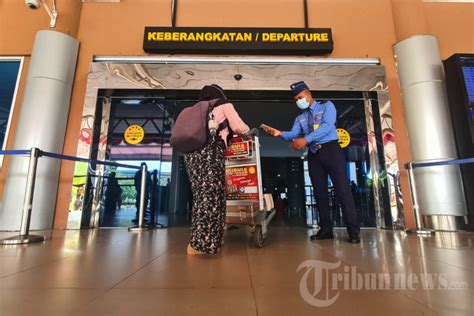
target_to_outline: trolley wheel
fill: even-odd
[[[261,225],[256,225],[255,228],[253,235],[253,241],[255,246],[259,248],[262,248],[264,245],[264,240],[263,236],[262,229]]]

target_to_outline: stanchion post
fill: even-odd
[[[161,229],[166,227],[158,222],[157,223],[157,218],[160,212],[161,203],[162,193],[161,186],[160,188],[158,196],[157,195],[157,189],[160,185],[160,177],[158,176],[158,172],[156,169],[153,171],[152,180],[152,184],[150,198],[151,199],[150,204],[152,209],[151,210],[151,214],[150,229]],[[157,198],[161,202],[157,203]]]
[[[145,211],[146,206],[145,203],[145,197],[147,189],[146,187],[147,177],[147,166],[146,164],[142,164],[141,175],[140,191],[139,216],[139,221],[138,225],[141,227],[143,226]]]
[[[411,195],[416,227],[414,230],[409,229],[405,232],[409,233],[421,235],[431,235],[435,233],[435,230],[422,228],[418,198],[415,179],[414,172],[415,167],[413,163],[409,163],[405,166],[408,172],[409,184]]]
[[[137,232],[149,230],[149,227],[144,225],[144,218],[146,206],[145,203],[145,197],[147,189],[146,187],[147,183],[147,165],[144,163],[142,163],[141,168],[141,177],[139,203],[139,211],[138,226],[131,227],[130,226],[129,231],[133,232]]]
[[[153,228],[156,222],[156,213],[157,207],[156,203],[157,197],[157,189],[156,191],[158,180],[158,173],[156,169],[152,172],[151,188],[150,191],[150,211],[151,215],[150,222],[150,227]]]
[[[37,148],[33,147],[30,152],[29,166],[28,170],[27,179],[23,209],[20,231],[20,235],[1,240],[0,239],[0,244],[5,245],[10,245],[25,244],[37,242],[42,242],[46,240],[45,236],[30,235],[29,232],[31,216],[35,185],[37,166],[41,151]]]

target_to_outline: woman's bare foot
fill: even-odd
[[[187,254],[190,255],[203,255],[206,254],[202,252],[195,249],[189,244],[188,245],[187,250]]]

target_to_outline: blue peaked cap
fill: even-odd
[[[294,96],[298,95],[301,92],[306,89],[309,90],[309,88],[304,81],[298,81],[300,82],[293,83],[290,87]]]

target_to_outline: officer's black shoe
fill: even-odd
[[[361,241],[359,236],[350,236],[348,240],[349,243],[355,244],[359,244]]]
[[[334,237],[333,232],[331,231],[327,232],[318,232],[317,234],[310,236],[310,240],[324,240],[333,239]]]

